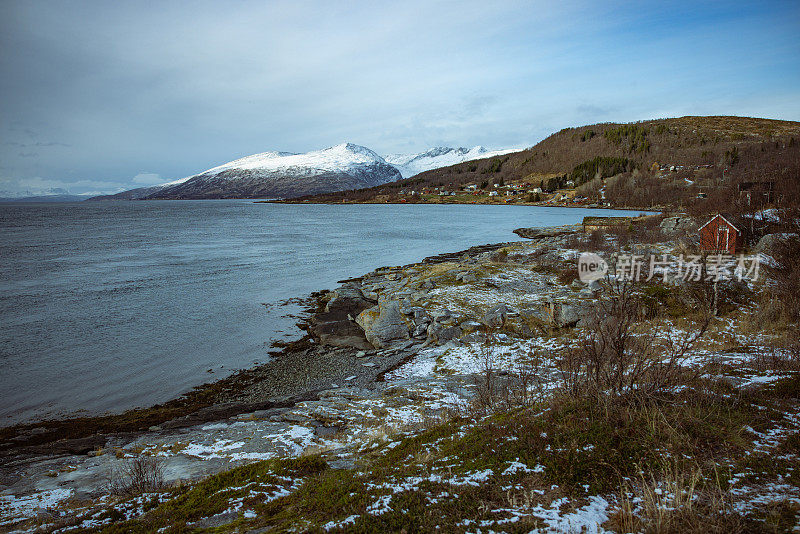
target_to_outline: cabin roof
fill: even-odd
[[[747,228],[747,224],[741,217],[734,215],[726,213],[721,213],[713,216],[704,224],[697,230],[700,231],[718,217],[722,218],[722,219],[740,233],[743,233]]]

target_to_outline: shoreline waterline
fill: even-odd
[[[382,245],[380,232],[388,233],[390,243],[375,253],[376,259],[401,260],[386,263],[404,264],[419,260],[423,257],[434,253],[447,252],[456,252],[455,247],[442,246],[466,241],[467,245],[476,245],[487,240],[476,242],[476,236],[486,234],[505,237],[502,241],[506,241],[515,236],[509,231],[516,227],[537,225],[536,217],[530,217],[530,213],[525,214],[521,212],[538,212],[539,219],[550,222],[553,227],[566,220],[578,222],[574,216],[564,217],[562,212],[560,220],[549,221],[547,215],[561,211],[558,207],[553,207],[546,210],[521,206],[516,209],[510,206],[503,206],[511,209],[515,212],[515,216],[492,220],[480,221],[473,231],[470,227],[472,223],[463,220],[459,215],[461,208],[457,206],[443,205],[445,206],[429,206],[439,213],[438,217],[454,217],[453,221],[446,221],[444,225],[440,222],[432,228],[443,229],[450,234],[443,236],[435,243],[429,239],[423,243],[431,243],[420,248],[420,238],[425,239],[425,228],[418,228],[415,234],[406,239],[402,223],[407,223],[411,221],[415,224],[420,224],[419,220],[406,214],[406,218],[398,224],[396,228],[388,227],[379,231],[377,235],[372,235],[368,232],[354,235],[347,227],[331,239],[324,239],[323,246],[341,246],[341,240],[350,237],[356,240],[356,249],[363,254],[365,247]],[[69,410],[58,410],[48,415],[13,421],[6,420],[2,422],[4,427],[46,420],[61,420],[78,416],[82,418],[102,417],[104,413],[109,413],[113,416],[128,412],[136,406],[152,407],[161,404],[173,401],[184,392],[190,392],[197,387],[204,387],[219,380],[208,381],[208,374],[202,373],[203,380],[197,381],[182,388],[174,388],[174,383],[168,379],[169,387],[165,390],[172,393],[162,394],[158,400],[149,402],[145,401],[126,406],[118,406],[103,410],[92,410],[80,414]],[[322,288],[330,288],[336,281],[350,277],[355,273],[362,273],[379,266],[374,263],[370,265],[363,262],[354,267],[339,265],[339,268],[327,273],[327,280],[317,285],[310,286],[305,290],[296,291],[297,284],[290,283],[288,288],[281,296],[287,299],[296,299],[298,295],[307,295],[313,291]],[[375,212],[379,213],[383,212],[385,217],[390,217],[402,211],[429,212],[428,208],[421,209],[406,205],[395,205],[388,212],[382,208],[362,206],[358,208],[347,207],[344,211],[339,209],[331,210],[325,206],[324,210],[329,213],[334,211],[340,214],[345,213],[351,219],[356,219],[360,222],[367,222]],[[248,201],[222,201],[218,202],[198,201],[184,201],[180,202],[162,201],[151,201],[148,205],[158,204],[165,207],[172,207],[177,204],[204,207],[211,204],[242,211],[242,208],[253,204]],[[225,366],[226,378],[242,370],[251,370],[257,366],[252,363],[249,365]],[[282,338],[271,336],[262,336],[264,347],[259,364],[264,362],[268,350],[267,345]],[[288,324],[292,329],[291,334],[283,337],[285,341],[296,340],[300,332],[294,328],[294,318],[284,320],[284,324]],[[316,221],[311,230],[325,231],[327,213],[317,214],[317,218],[324,221]],[[298,310],[294,309],[281,310],[277,306],[272,313],[285,312],[289,315],[296,314]],[[229,276],[228,282],[229,286],[239,285],[239,281],[236,276]],[[307,270],[310,276],[318,275],[319,271],[312,264]],[[389,250],[396,243],[402,246],[409,245],[408,250]],[[297,239],[301,239],[303,234],[294,235],[294,246],[297,247]],[[423,252],[412,258],[408,258],[417,251]],[[291,271],[287,271],[287,280],[292,278]],[[121,203],[101,203],[106,205],[111,204],[115,207]],[[454,235],[456,239],[448,240],[448,235]],[[506,224],[507,228],[501,228],[499,224]],[[125,203],[129,205],[141,205],[137,203]],[[381,254],[382,250],[387,250],[388,254]],[[289,210],[296,211],[294,204]],[[501,213],[505,210],[490,210]],[[467,226],[467,231],[463,231],[462,226]],[[363,211],[373,212],[364,215]],[[244,280],[241,284],[246,284],[248,280]],[[322,262],[326,259],[323,253]],[[221,362],[227,364],[227,359]],[[311,235],[310,231],[304,235]],[[215,374],[219,375],[219,368]],[[348,227],[346,222],[343,226]],[[407,259],[411,261],[401,261]]]

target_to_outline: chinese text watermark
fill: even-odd
[[[619,254],[611,267],[599,255],[592,253],[584,253],[579,257],[578,266],[579,279],[586,283],[604,278],[607,274],[613,274],[618,280],[637,281],[648,281],[659,279],[666,282],[679,280],[690,281],[757,280],[759,272],[759,256],[717,254],[708,256],[682,254],[676,257],[664,254],[660,255],[629,255]]]

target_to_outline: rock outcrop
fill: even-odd
[[[326,305],[324,312],[314,315],[311,320],[310,333],[323,344],[342,347],[351,347],[361,349],[371,349],[372,345],[367,340],[362,329],[354,322],[354,318],[358,316],[364,310],[374,306],[376,302],[365,297],[357,286],[350,284],[346,284],[332,292],[332,296]]]
[[[366,297],[363,293],[360,288],[353,284],[345,284],[332,292],[332,296],[326,305],[325,312],[332,313],[345,313],[354,318],[358,316],[361,312],[376,305],[377,301]]]
[[[414,325],[400,312],[400,302],[396,300],[382,301],[376,306],[363,311],[356,317],[356,323],[362,327],[367,340],[376,348],[385,348],[391,346],[393,342],[408,340],[411,336],[411,332]]]
[[[575,233],[581,230],[581,225],[562,225],[564,226],[548,227],[517,228],[513,232],[519,236],[528,239],[538,239],[561,236]]]
[[[693,218],[686,216],[672,216],[664,219],[660,224],[661,231],[667,234],[675,234],[683,232],[689,232],[695,230],[698,226],[696,222]]]
[[[476,247],[417,264],[395,267],[383,267],[359,277],[343,281],[342,286],[331,292],[324,311],[312,320],[312,333],[324,344],[383,350],[394,348],[413,341],[433,346],[454,342],[482,342],[488,332],[500,332],[528,338],[551,328],[568,328],[586,324],[594,309],[594,303],[602,286],[598,280],[587,285],[576,280],[570,286],[558,280],[557,269],[575,257],[576,251],[565,247],[573,238],[574,227],[563,227],[552,235],[545,231],[536,242],[522,242]]]

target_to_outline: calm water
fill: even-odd
[[[434,254],[461,250],[473,245],[519,239],[511,231],[517,227],[573,224],[588,215],[616,215],[608,210],[496,206],[369,205],[349,206],[255,204],[250,201],[151,201],[138,203],[0,204],[0,425],[82,411],[97,413],[153,404],[173,398],[194,386],[266,360],[271,341],[296,335],[291,306],[275,306],[282,300],[335,286],[338,279],[359,275],[380,266],[406,264]]]

